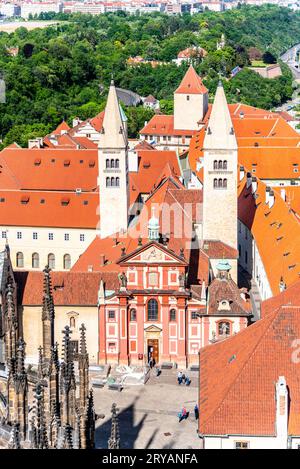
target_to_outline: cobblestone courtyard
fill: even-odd
[[[145,448],[160,449],[164,448],[189,449],[199,449],[199,440],[197,434],[197,423],[195,419],[193,410],[197,399],[197,372],[188,372],[192,382],[190,386],[178,385],[175,370],[167,371],[163,370],[161,375],[157,377],[153,373],[146,385],[125,387],[121,392],[109,390],[106,386],[100,389],[94,389],[95,408],[98,414],[105,414],[105,418],[96,421],[96,448],[107,448],[107,441],[109,437],[111,425],[111,415],[110,411],[112,403],[116,402],[119,409],[119,416],[121,447],[138,449]],[[179,423],[177,415],[183,404],[190,413],[189,418]]]

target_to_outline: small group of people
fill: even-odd
[[[190,378],[186,375],[180,371],[179,371],[177,376],[178,384],[181,385],[182,383],[186,385],[187,386],[189,386],[191,382]]]
[[[187,419],[189,415],[189,413],[186,409],[184,405],[181,410],[178,414],[179,421],[180,423],[183,419]],[[196,421],[197,420],[199,419],[199,409],[197,404],[196,402],[194,409],[194,413]]]

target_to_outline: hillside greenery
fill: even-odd
[[[285,50],[300,40],[300,14],[289,9],[268,5],[260,7],[242,7],[221,13],[207,12],[195,15],[169,16],[158,14],[145,15],[107,14],[94,16],[78,14],[41,14],[38,19],[56,19],[61,21],[56,25],[29,31],[22,26],[12,33],[0,32],[0,65],[6,84],[6,102],[0,105],[0,132],[4,146],[16,141],[25,147],[28,138],[47,134],[64,118],[71,124],[73,117],[77,116],[83,119],[91,117],[104,108],[108,87],[112,74],[118,87],[131,90],[143,96],[150,94],[161,100],[162,112],[172,113],[173,93],[187,69],[187,65],[178,66],[172,62],[180,50],[193,45],[203,47],[207,52],[207,56],[195,58],[195,67],[209,90],[211,99],[221,76],[229,102],[241,102],[268,109],[273,108],[291,97],[292,91],[292,77],[287,67],[282,66],[283,76],[272,80],[264,79],[246,67],[251,65],[251,58],[260,57],[268,51],[277,58]],[[153,113],[140,107],[124,109],[128,116],[130,136],[136,136],[138,131]],[[127,59],[139,55],[148,60],[163,62],[154,68],[148,63],[137,66],[128,66]],[[218,51],[216,46],[224,32],[227,44]],[[231,79],[231,70],[238,65],[243,69]],[[9,55],[12,47],[20,48],[17,56]]]

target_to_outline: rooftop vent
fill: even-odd
[[[67,206],[69,204],[70,200],[70,199],[65,197],[61,199],[61,205],[63,206]]]
[[[39,166],[41,163],[41,159],[40,158],[36,158],[34,161],[34,164],[35,166]]]
[[[90,160],[89,163],[89,167],[94,167],[95,165],[95,160]]]
[[[143,167],[146,169],[150,167],[151,165],[150,160],[149,162],[148,160],[144,162]]]
[[[68,159],[69,160],[64,160],[64,166],[70,166],[70,160]]]
[[[27,204],[29,201],[29,196],[22,196],[21,199],[21,204]]]

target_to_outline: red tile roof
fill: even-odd
[[[5,148],[0,154],[0,165],[3,164],[10,169],[0,174],[0,182],[3,175],[8,178],[10,173],[18,182],[19,187],[23,189],[73,191],[77,188],[81,188],[84,191],[90,191],[95,190],[97,186],[98,156],[97,150],[49,149],[17,149]],[[70,160],[68,167],[64,164],[65,160]],[[11,188],[2,183],[0,187]],[[93,166],[90,165],[93,161]]]
[[[254,238],[268,278],[271,289],[274,295],[279,293],[279,284],[282,276],[286,285],[291,285],[299,278],[300,268],[300,245],[299,241],[300,237],[300,224],[298,219],[290,210],[287,204],[275,190],[274,192],[275,202],[271,208],[265,203],[266,197],[266,185],[257,178],[257,188],[254,199],[251,190],[251,184],[248,189],[246,188],[246,175],[243,180],[238,183],[238,217],[248,228],[251,232]]]
[[[249,316],[252,314],[250,310],[251,308],[250,302],[242,299],[240,290],[236,284],[231,278],[227,279],[216,277],[210,284],[208,289],[209,293],[208,296],[209,301],[208,304],[208,314],[222,315],[231,316]],[[222,309],[222,301],[225,300],[230,304],[230,310],[226,308]]]
[[[300,306],[300,279],[298,281],[291,285],[285,290],[277,295],[270,298],[266,300],[261,303],[261,317],[264,318],[268,314],[273,312],[282,306]]]
[[[207,89],[204,85],[200,77],[196,72],[192,65],[190,65],[187,72],[186,73],[179,86],[176,90],[175,93],[180,94],[204,94],[209,93]]]
[[[200,350],[200,413],[199,430],[202,435],[275,435],[275,420],[276,416],[275,399],[275,384],[280,376],[285,376],[289,390],[290,398],[288,430],[290,435],[300,435],[300,391],[299,364],[294,362],[291,358],[293,341],[300,337],[299,307],[288,307],[284,306],[265,317],[236,335],[216,344],[210,345]]]
[[[235,249],[223,242],[215,240],[205,240],[203,241],[202,250],[210,257],[208,258],[217,259],[237,259],[239,255],[238,250]]]
[[[54,302],[55,306],[97,306],[98,302],[98,295],[101,278],[103,280],[106,289],[115,290],[119,288],[117,273],[111,273],[89,272],[82,273],[78,272],[63,272],[55,271],[51,273]],[[38,306],[42,305],[43,289],[43,272],[28,271],[19,271],[14,273],[16,279],[18,290],[19,304],[29,306]]]
[[[156,209],[157,217],[159,215],[161,233],[167,235],[168,241],[167,247],[177,255],[180,253],[180,249],[184,250],[185,258],[191,266],[189,274],[189,283],[198,283],[202,279],[208,280],[208,257],[192,244],[192,232],[193,222],[196,216],[199,224],[199,217],[203,215],[196,212],[195,204],[202,201],[202,190],[188,190],[177,184],[171,178],[167,178],[161,184],[147,199],[136,224],[132,225],[124,235],[117,234],[114,236],[102,239],[97,237],[82,255],[72,268],[73,271],[87,271],[89,266],[93,266],[93,270],[98,271],[112,271],[119,270],[119,265],[115,263],[121,256],[123,247],[128,255],[138,247],[138,239],[140,235],[144,244],[148,242],[148,221],[151,216],[151,208],[153,205]],[[101,265],[100,260],[101,254],[105,254],[106,259],[105,266]],[[189,208],[185,207],[187,202],[190,206]],[[118,241],[116,245],[115,237]]]
[[[98,192],[85,192],[78,195],[74,192],[39,191],[35,190],[31,191],[5,190],[0,190],[0,218],[2,226],[22,226],[61,227],[92,229],[96,229],[99,222],[99,215],[97,215],[97,209],[99,205],[99,196]]]
[[[140,135],[156,135],[161,136],[165,135],[174,136],[178,135],[179,136],[191,136],[198,131],[190,130],[174,129],[174,115],[161,115],[155,114],[150,120],[144,127],[140,132]]]

